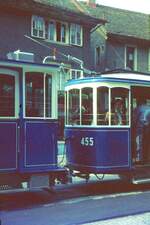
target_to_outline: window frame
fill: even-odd
[[[74,23],[70,23],[70,44],[73,45],[82,47],[83,45],[83,26],[79,24]],[[80,43],[78,43],[77,30],[78,27],[80,27]],[[72,38],[72,34],[73,35],[75,40],[73,43]],[[73,27],[74,25],[75,29],[74,31]]]
[[[52,20],[48,21],[48,30],[47,37],[49,41],[56,41],[56,21],[55,20]],[[50,38],[50,23],[53,23],[54,27],[54,36],[53,40],[51,39]]]
[[[110,88],[109,93],[110,91],[109,100],[109,126],[122,127],[128,127],[130,124],[131,119],[130,114],[131,113],[130,100],[131,99],[130,94],[131,90],[130,92],[130,88],[121,86],[114,86]],[[112,95],[114,90],[115,92],[115,89],[126,89],[124,90],[128,91],[128,99],[127,97],[128,101],[128,109],[127,107],[128,113],[128,123],[126,124],[112,124],[112,113],[113,115],[112,111],[113,113],[112,106]],[[121,95],[118,97],[122,97],[122,94]],[[119,92],[121,93],[123,92]]]
[[[99,93],[104,93],[104,92],[102,92],[104,89],[108,91],[106,92],[105,93],[107,93],[108,94],[107,99],[107,107],[108,107],[107,111],[106,110],[104,116],[105,116],[104,121],[101,122],[104,123],[105,123],[106,115],[107,112],[110,113],[108,112],[109,106],[109,99],[110,93],[109,94],[110,90],[110,89],[109,87],[105,85],[106,86],[100,86],[96,88],[96,101],[97,99],[96,106],[96,125],[99,126],[105,125],[108,126],[109,124],[109,120],[107,124],[99,124],[99,122],[98,124],[100,115],[99,112],[100,112],[98,108],[98,103],[99,97],[106,97],[103,95],[103,96]],[[105,104],[104,107],[105,109]]]
[[[137,47],[134,45],[125,45],[125,53],[124,51],[125,57],[125,64],[124,65],[125,69],[128,69],[127,62],[127,48],[133,48],[134,49],[133,60],[133,69],[130,70],[137,70]]]
[[[150,73],[150,47],[148,50],[148,70]]]
[[[45,21],[43,17],[35,15],[32,15],[31,22],[31,36],[43,39],[45,39],[45,32],[46,34],[45,29]],[[35,30],[34,26],[34,22],[35,23],[37,27],[36,32],[37,30],[37,35],[34,34],[34,28]],[[39,26],[39,22],[43,23],[42,24],[42,28],[40,31]],[[43,33],[43,34],[41,37],[40,32],[41,30]]]
[[[92,112],[94,112],[93,107],[93,87],[84,87],[80,89],[80,125],[84,126],[87,125],[88,125],[88,126],[93,124],[94,113]],[[86,95],[90,98],[91,98],[89,101],[88,101],[84,99],[84,95]],[[91,107],[87,107],[87,105],[88,103],[88,106],[92,106]],[[85,119],[86,116],[86,121]],[[87,91],[88,89],[88,93]],[[92,96],[92,98],[90,97]],[[90,112],[91,110],[91,114]],[[90,95],[91,93],[91,96]]]
[[[56,109],[54,107],[54,103],[56,106],[57,102],[55,100],[56,97],[55,92],[53,86],[54,88],[53,79],[53,75],[51,73],[39,71],[32,70],[28,71],[28,70],[24,72],[23,77],[23,118],[28,119],[56,119],[54,118],[58,116],[56,115],[55,111]],[[26,74],[29,74],[27,73],[35,74],[32,76],[36,76],[37,73],[43,73],[43,113],[44,111],[43,116],[27,116],[26,113]],[[51,116],[46,116],[46,76],[49,75],[51,76]]]
[[[83,70],[75,69],[70,69],[70,79],[75,79],[82,78],[83,76]],[[74,78],[73,78],[72,73],[76,73],[75,74]],[[77,73],[80,73],[80,76],[78,77]]]
[[[73,126],[75,121],[77,120],[79,122],[76,124],[81,125],[81,108],[80,110],[81,106],[80,108],[81,102],[81,89],[77,88],[73,88],[67,91],[67,109],[65,110],[66,112],[67,117],[66,118],[67,125],[69,125]],[[77,108],[76,107],[74,112],[71,112],[70,113],[70,108],[72,111],[73,107],[72,108],[73,104],[70,101],[70,99],[73,99],[73,94],[71,93],[76,92],[74,91],[78,92],[77,97],[78,95],[78,107],[76,104]],[[77,115],[77,111],[76,114],[73,113],[77,110],[79,115],[78,116],[78,117],[73,119],[73,117]],[[75,107],[75,104],[74,105]]]
[[[38,38],[45,39],[48,41],[62,44],[66,44],[73,45],[81,47],[83,46],[83,26],[79,24],[74,23],[70,23],[53,19],[48,20],[48,21],[42,17],[37,15],[32,15],[31,20],[31,36]],[[54,25],[54,35],[53,39],[50,39],[50,25],[51,21]],[[65,40],[63,40],[63,33],[62,29],[63,25],[65,27],[64,36]],[[56,25],[60,24],[60,33],[58,34],[58,29]],[[42,25],[42,29],[40,30],[39,27],[40,27],[39,23],[43,24]],[[34,34],[34,29],[36,30],[37,34]],[[40,35],[40,31],[41,31],[43,32],[43,35]],[[72,41],[72,36],[74,36],[74,41]],[[58,40],[58,35],[59,35],[60,36],[60,40]],[[79,38],[78,36],[79,33]]]
[[[48,30],[47,40],[53,42],[65,44],[68,44],[69,42],[69,37],[68,39],[69,35],[69,27],[67,22],[60,21],[56,20],[49,20],[48,22],[48,26],[47,30]],[[52,41],[50,38],[50,23],[53,22],[54,26],[54,38]],[[63,36],[62,38],[62,26],[64,25],[66,29],[65,32],[65,41],[62,40]],[[60,40],[57,39],[58,32],[57,27],[58,24],[62,25],[60,27]]]
[[[81,84],[69,86],[66,89],[66,100],[67,104],[65,110],[66,114],[65,118],[66,124],[66,126],[86,126],[112,128],[129,128],[131,125],[131,88],[129,84],[121,84],[120,82],[120,85],[116,83],[117,84],[111,83],[107,83],[103,82],[100,84],[97,82],[93,83],[92,82],[93,86],[93,123],[90,125],[81,125],[81,117],[80,120],[80,124],[69,124],[69,119],[68,121],[69,115],[69,91],[73,89],[79,89],[80,93],[80,118],[81,116],[81,90],[86,87],[86,88],[91,87],[91,84],[92,83]],[[111,102],[111,89],[113,88],[123,88],[128,90],[128,115],[129,123],[124,125],[115,125],[111,124]],[[97,111],[98,113],[97,104],[97,91],[99,87],[107,87],[108,89],[108,103],[109,123],[107,124],[101,125],[97,123]]]
[[[101,62],[101,46],[96,46],[95,49],[95,66],[100,66]],[[99,48],[99,52],[97,51]]]
[[[19,117],[19,113],[20,109],[19,107],[20,103],[20,99],[19,96],[20,98],[19,85],[19,76],[18,72],[7,69],[0,69],[0,76],[1,74],[6,76],[8,76],[6,75],[13,76],[15,79],[15,85],[14,104],[15,109],[14,112],[14,116],[4,116],[0,117],[0,121],[2,119],[18,119]]]

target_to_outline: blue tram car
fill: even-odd
[[[57,112],[57,99],[58,73],[59,69],[57,65],[39,64],[8,60],[6,61],[0,61],[0,185],[8,184],[12,186],[21,184],[23,182],[27,182],[31,188],[32,187],[46,186],[52,183],[57,176],[64,176],[65,170],[57,166],[57,135],[58,131]]]
[[[67,164],[71,171],[76,171],[79,175],[100,174],[118,174],[122,177],[132,180],[132,182],[137,183],[150,181],[150,114],[150,76],[146,74],[137,73],[129,71],[113,71],[110,72],[91,77],[87,77],[68,81],[65,88],[66,94],[66,119],[65,130],[66,144]],[[137,109],[142,98],[144,101],[148,110],[144,120],[140,118],[136,118],[138,113]]]

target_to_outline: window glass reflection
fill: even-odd
[[[82,98],[81,103],[81,124],[84,125],[91,125],[93,120],[93,89],[91,88],[83,88],[81,94],[81,100]]]
[[[29,117],[43,117],[44,115],[44,77],[42,73],[26,73],[26,116]]]
[[[106,87],[99,87],[97,90],[97,124],[100,125],[108,125],[109,121],[108,110],[109,109],[108,102],[108,88]]]
[[[0,74],[0,116],[3,117],[14,117],[15,115],[15,77],[10,75]]]
[[[52,115],[50,114],[52,114],[51,110],[52,112],[51,106],[52,98],[51,100],[52,96],[52,79],[51,75],[47,74],[45,80],[45,96],[46,94],[45,99],[46,102],[45,103],[46,110],[45,108],[46,113],[46,117],[51,117]]]
[[[111,93],[111,125],[128,125],[129,123],[129,90],[125,88],[112,88]]]
[[[72,89],[74,90],[70,90],[69,93],[69,113],[68,118],[69,116],[68,120],[69,124],[73,125],[74,124],[80,124],[80,112],[79,97],[79,90],[77,89]]]

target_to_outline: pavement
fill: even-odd
[[[132,225],[130,224],[135,225],[150,225],[150,213],[142,213],[144,214],[137,215],[133,215],[125,217],[115,218],[116,219],[111,219],[100,221],[93,222],[82,224],[83,225]]]
[[[149,212],[145,212],[147,213],[144,213],[136,215],[131,215],[123,217],[108,219],[107,220],[95,221],[87,223],[81,224],[82,225],[132,225],[150,225],[150,214]],[[64,142],[59,142],[58,145],[58,150],[59,154],[58,159],[58,164],[59,162],[61,166],[65,165],[66,161],[65,152]],[[120,178],[116,175],[106,175],[104,178],[104,180],[112,180]],[[73,178],[73,183],[80,183],[85,182],[83,179],[76,177]],[[95,175],[91,175],[90,178],[90,182],[93,181],[97,180],[96,179]]]

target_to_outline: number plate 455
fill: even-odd
[[[83,146],[94,146],[94,138],[92,137],[82,137],[80,141],[80,144]]]

